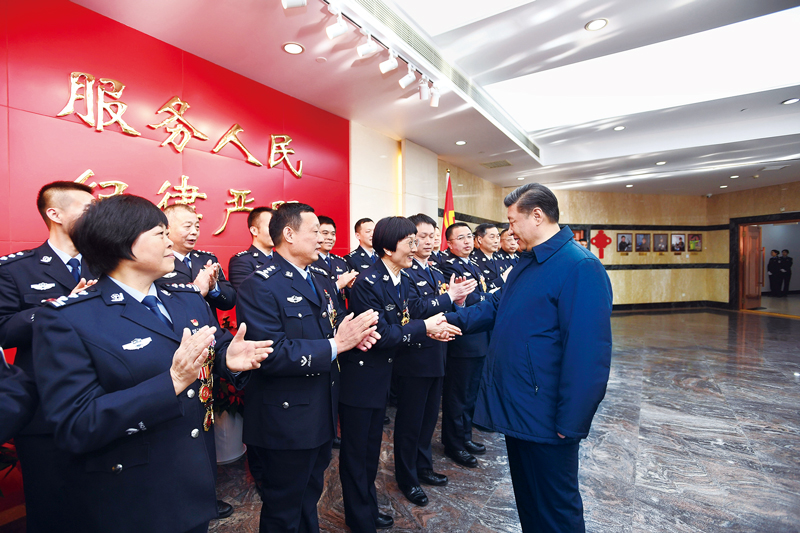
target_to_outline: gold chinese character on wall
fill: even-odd
[[[199,192],[199,187],[195,186],[188,186],[189,177],[185,175],[181,175],[181,184],[174,186],[167,180],[163,183],[157,194],[164,195],[161,200],[157,205],[162,210],[169,205],[170,199],[175,204],[191,205],[198,199],[207,199],[206,193]],[[170,186],[177,192],[177,194],[169,191]],[[202,215],[198,213],[198,219],[202,219]]]
[[[229,189],[229,194],[234,197],[226,202],[228,204],[233,204],[233,206],[226,209],[226,214],[223,224],[212,235],[219,235],[225,230],[231,213],[240,212],[249,212],[253,210],[253,207],[248,207],[245,205],[253,202],[255,198],[246,198],[251,192],[251,190],[239,190]]]
[[[93,189],[98,186],[101,188],[106,188],[113,187],[114,191],[109,194],[98,194],[98,198],[101,199],[123,194],[129,185],[120,181],[110,180],[112,181],[105,181],[97,183],[95,181],[87,185]],[[88,169],[78,177],[74,182],[85,184],[88,179],[94,176],[94,172],[90,169]]]
[[[94,109],[94,89],[95,77],[91,74],[80,72],[72,72],[70,76],[70,96],[69,100],[62,110],[56,115],[60,117],[75,113],[84,123],[100,132],[106,127],[116,123],[120,126],[123,133],[138,137],[140,133],[128,125],[122,117],[127,108],[127,104],[119,100],[125,87],[121,82],[108,78],[100,78],[97,89],[98,95],[97,117],[95,120]],[[85,99],[86,113],[82,114],[75,111],[75,103]],[[106,112],[111,120],[105,121]]]
[[[170,133],[169,137],[161,144],[162,147],[170,143],[180,154],[191,138],[195,138],[205,141],[209,138],[192,125],[183,115],[191,107],[188,103],[181,100],[178,96],[174,96],[159,109],[156,114],[167,113],[171,115],[158,124],[151,124],[147,126],[153,129],[165,127],[166,131]]]
[[[261,162],[253,156],[251,152],[247,149],[238,137],[238,133],[243,132],[243,128],[238,124],[234,124],[223,136],[212,150],[213,153],[217,153],[226,145],[230,143],[236,146],[247,158],[247,162],[257,166],[264,166]]]
[[[268,164],[269,168],[273,168],[282,161],[295,177],[300,178],[302,175],[302,161],[297,160],[297,168],[295,168],[287,156],[295,154],[295,150],[287,146],[293,139],[287,135],[271,135],[271,143],[269,160]]]

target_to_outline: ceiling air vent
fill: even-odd
[[[488,169],[492,169],[504,167],[512,166],[508,160],[498,160],[500,161],[495,161],[483,163],[480,163],[482,166]]]

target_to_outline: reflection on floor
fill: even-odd
[[[716,311],[677,313],[626,314],[613,317],[615,345],[609,388],[581,453],[581,483],[588,532],[800,532],[800,323],[794,320],[761,315]],[[432,503],[423,509],[405,501],[393,480],[392,425],[386,428],[377,487],[381,509],[395,517],[394,532],[520,532],[502,436],[479,433],[475,436],[490,448],[477,469],[463,469],[443,457],[441,444],[434,442],[435,468],[451,477],[448,487],[424,487]],[[219,468],[218,494],[237,508],[233,517],[212,523],[211,532],[257,532],[260,503],[242,461]],[[334,451],[322,502],[319,507],[323,531],[345,531],[338,473],[338,451]]]
[[[787,315],[791,315],[800,317],[800,294],[791,294],[785,297],[780,297],[762,296],[761,303],[761,307],[764,309],[759,309],[759,311]]]

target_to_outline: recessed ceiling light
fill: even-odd
[[[303,46],[297,43],[290,42],[283,45],[283,50],[288,53],[294,55],[301,54],[304,50]]]
[[[300,7],[303,7],[307,5],[307,0],[282,0],[282,5],[284,9],[288,9]]]
[[[628,184],[627,183],[626,188],[632,188],[633,186],[633,184]]]
[[[324,57],[317,57],[315,61],[319,63],[323,63],[327,62],[327,59]]]
[[[464,185],[462,184],[457,184],[457,186],[461,187],[462,186]]]
[[[608,19],[596,19],[589,22],[584,26],[587,31],[595,31],[605,28],[608,23]]]
[[[660,162],[656,162],[657,167],[658,166],[662,166],[666,164],[666,161],[658,161]]]
[[[467,144],[467,142],[462,140],[458,141],[456,141],[455,144],[459,146],[463,146],[463,145]]]
[[[783,105],[790,105],[798,102],[799,100],[800,102],[800,98],[790,98],[792,99],[788,99],[782,102]]]
[[[521,180],[519,181],[526,179],[523,177],[519,177],[516,179]]]
[[[625,129],[625,126],[618,126],[614,128],[614,131],[621,131]]]
[[[729,177],[731,178],[729,179],[736,179],[740,177],[737,175],[733,175]]]
[[[721,185],[720,188],[723,189],[729,187],[726,185]]]

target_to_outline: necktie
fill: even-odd
[[[429,276],[433,284],[432,286],[435,290],[436,288],[436,281],[431,269],[427,267],[425,269],[426,272]]]
[[[71,273],[76,283],[80,282],[81,277],[80,266],[80,261],[76,258],[72,258],[68,260],[67,265],[71,267]]]
[[[309,284],[315,296],[318,296],[317,293],[316,289],[314,285],[311,273],[309,269],[306,269],[305,271],[307,275],[306,276],[306,280]]]
[[[329,268],[329,271],[333,270],[332,269],[331,261],[330,257],[330,253],[328,256],[326,256],[325,260]]]
[[[171,330],[173,329],[173,325],[171,321],[164,315],[158,307],[158,303],[159,301],[156,296],[150,295],[145,296],[142,302],[148,309],[156,315],[159,320],[163,323]]]
[[[377,258],[377,254],[373,252],[373,253],[370,257],[371,261],[373,264],[375,263]]]
[[[188,256],[185,256],[182,261],[190,271],[191,273],[191,261]]]

